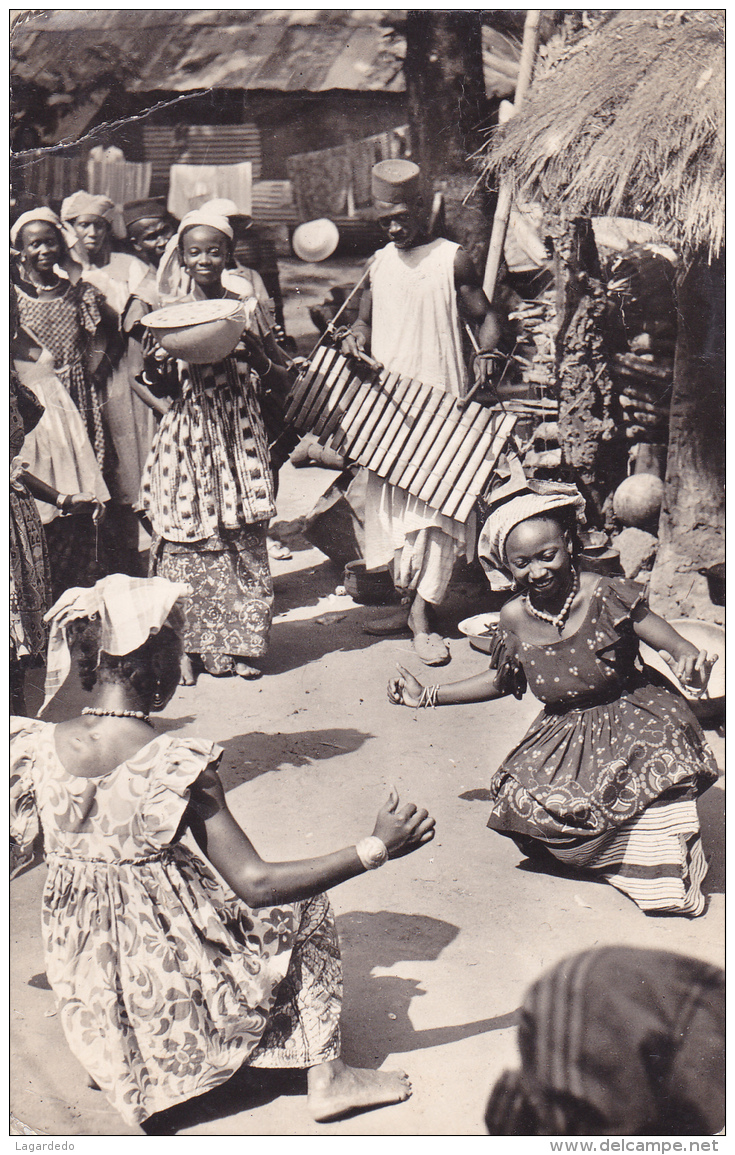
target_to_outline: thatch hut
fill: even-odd
[[[652,600],[663,612],[719,618],[698,569],[724,559],[724,158],[725,76],[724,15],[716,11],[618,11],[605,13],[593,28],[560,47],[548,44],[522,112],[491,137],[481,162],[486,175],[501,173],[519,194],[536,196],[547,208],[552,236],[599,215],[631,217],[651,223],[679,254],[678,290],[679,326],[675,363],[664,506],[659,527],[659,550],[651,586]]]

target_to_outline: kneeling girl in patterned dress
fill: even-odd
[[[126,1122],[162,1134],[160,1113],[224,1083],[241,1067],[308,1069],[307,1109],[320,1123],[351,1111],[403,1101],[411,1092],[403,1072],[375,1072],[347,1067],[340,1058],[341,962],[333,916],[325,890],[395,858],[411,853],[434,838],[434,819],[411,803],[402,805],[394,790],[380,811],[371,836],[325,856],[286,862],[264,862],[229,810],[217,769],[224,751],[211,741],[154,730],[148,712],[165,708],[179,685],[182,619],[176,604],[187,589],[162,578],[140,579],[115,574],[90,589],[69,589],[51,610],[47,702],[63,682],[70,666],[69,644],[77,648],[82,685],[94,694],[81,716],[56,725],[26,718],[13,718],[11,749],[11,847],[24,864],[41,825],[48,868],[42,911],[46,970],[69,1047]],[[181,840],[188,830],[218,876]]]
[[[482,561],[510,573],[520,592],[503,606],[488,671],[457,683],[426,688],[403,666],[387,688],[391,702],[411,706],[487,701],[512,693],[520,699],[528,685],[546,707],[490,780],[493,804],[488,826],[513,839],[525,854],[550,853],[565,864],[591,869],[632,898],[644,911],[700,915],[706,904],[700,886],[708,868],[701,845],[696,798],[718,779],[716,764],[699,725],[684,698],[637,661],[639,639],[662,653],[682,683],[696,691],[704,691],[716,658],[700,652],[646,606],[641,586],[628,580],[575,571],[576,514],[584,510],[584,501],[574,486],[532,481],[490,513],[478,544]]]

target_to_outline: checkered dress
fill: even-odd
[[[157,536],[172,542],[191,543],[217,536],[223,530],[235,530],[269,520],[276,512],[266,433],[255,392],[256,379],[239,349],[232,355],[215,365],[180,365],[182,391],[161,422],[142,476],[140,500]]]
[[[15,287],[21,323],[31,336],[50,352],[54,361],[54,372],[71,396],[84,421],[100,467],[105,468],[105,442],[99,396],[87,368],[86,359],[90,339],[96,332],[101,322],[100,303],[104,298],[97,288],[83,281],[69,285],[62,296],[39,298],[26,293],[16,280]]]

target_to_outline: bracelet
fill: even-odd
[[[266,370],[262,372],[258,372],[258,376],[263,379],[270,373],[273,368],[273,363],[271,359],[267,357],[267,364],[268,366]]]
[[[65,494],[58,492],[54,503],[57,508],[63,512],[66,512],[71,503],[71,494]]]
[[[428,685],[423,687],[417,706],[419,708],[435,708],[438,703],[438,694],[440,687],[438,684]]]
[[[355,850],[365,870],[372,870],[381,866],[387,862],[389,857],[387,848],[381,839],[374,835],[364,838],[356,844]]]

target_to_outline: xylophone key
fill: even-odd
[[[439,483],[442,471],[461,449],[463,438],[463,431],[461,427],[461,413],[456,404],[456,399],[451,396],[449,410],[437,431],[429,454],[425,457],[412,481],[412,490],[423,501],[428,501]],[[450,445],[452,449],[451,456],[447,456]]]
[[[330,348],[315,374],[313,384],[302,403],[301,416],[304,429],[311,430],[312,426],[312,412],[319,409],[331,377],[338,372],[343,360],[340,352],[334,348]]]
[[[408,489],[411,477],[415,472],[428,447],[424,440],[431,425],[447,396],[443,391],[428,387],[422,398],[415,417],[410,435],[396,459],[389,475],[386,480],[400,488]]]
[[[321,443],[325,445],[330,436],[336,436],[346,426],[346,416],[350,410],[356,397],[365,384],[361,377],[351,374],[346,386],[342,392],[338,402],[333,407],[328,419],[324,425],[319,438]]]
[[[440,397],[439,405],[435,410],[430,422],[423,431],[420,442],[411,454],[411,458],[398,485],[417,496],[425,479],[427,471],[435,455],[437,443],[442,442],[451,431],[450,420],[454,400],[451,395],[439,390],[434,390]]]
[[[446,505],[449,516],[466,520],[469,516],[475,501],[491,474],[515,424],[515,417],[511,414],[505,414],[497,423],[493,422],[486,430],[471,458],[467,462],[465,469],[458,478],[455,491]]]
[[[360,462],[363,453],[376,434],[377,429],[387,412],[389,417],[393,413],[392,402],[393,395],[400,379],[397,375],[390,375],[381,382],[380,388],[374,391],[375,395],[372,407],[361,427],[359,434],[354,440],[351,452],[354,459]]]
[[[332,374],[324,389],[319,402],[312,408],[309,419],[312,432],[319,436],[323,430],[334,410],[339,408],[340,402],[352,379],[349,363],[345,358],[344,364],[336,363],[336,372]]]
[[[303,402],[318,375],[320,367],[329,351],[328,347],[322,345],[315,355],[314,359],[300,374],[292,387],[291,397],[285,417],[286,421],[301,429],[305,428],[303,421]]]
[[[406,438],[410,428],[407,424],[407,416],[411,399],[421,388],[420,383],[415,382],[409,378],[403,378],[395,395],[393,403],[394,409],[390,422],[384,431],[379,444],[377,444],[366,467],[378,473],[385,468],[394,445],[404,429]],[[396,453],[400,447],[400,443],[396,448]]]
[[[436,472],[438,482],[430,498],[430,503],[438,508],[443,506],[456,487],[456,480],[462,472],[488,426],[494,420],[490,409],[471,403],[462,414],[463,421],[460,426],[463,437],[461,449],[452,460],[440,462]]]

